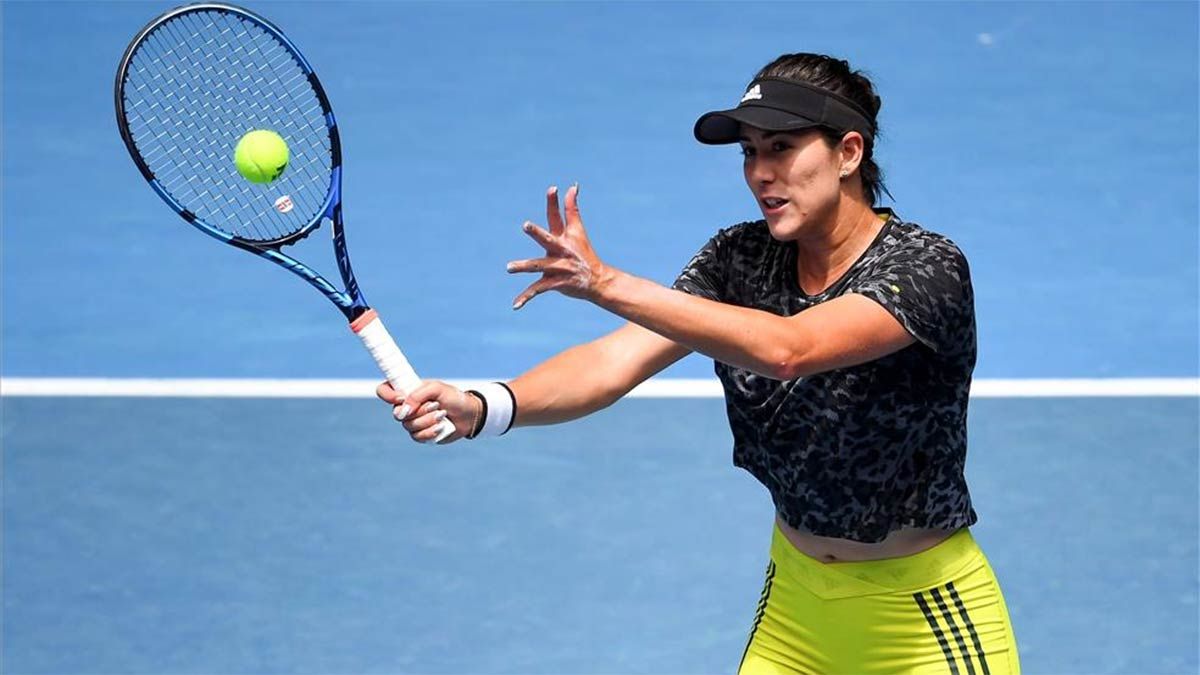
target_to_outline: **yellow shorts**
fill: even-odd
[[[950,673],[956,675],[1007,675],[1020,673],[1016,643],[1000,588],[987,560],[967,529],[961,530],[933,548],[907,557],[864,562],[822,563],[796,550],[776,526],[765,585],[738,675],[813,673],[822,675],[884,673]]]

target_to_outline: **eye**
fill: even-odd
[[[777,153],[784,152],[791,148],[790,144],[784,141],[774,141],[771,145],[771,151]]]
[[[756,153],[756,149],[752,146],[744,145],[740,147],[740,154],[746,157],[753,157]]]

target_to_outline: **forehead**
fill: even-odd
[[[792,139],[796,141],[802,140],[810,136],[821,133],[816,129],[811,128],[798,131],[771,131],[762,129],[741,123],[739,129],[738,141],[746,143],[765,141],[779,138]]]

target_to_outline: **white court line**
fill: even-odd
[[[371,398],[379,380],[369,379],[126,379],[96,378],[38,378],[0,377],[0,397],[191,397],[214,398]],[[979,379],[974,381],[971,394],[975,398],[1080,397],[1200,397],[1200,378],[1115,378],[1111,379]],[[653,378],[634,389],[628,396],[632,398],[721,398],[721,384],[714,378],[695,379]],[[459,379],[447,381],[462,389],[476,386],[485,379]]]

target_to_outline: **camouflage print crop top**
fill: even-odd
[[[782,382],[717,362],[714,368],[724,388],[727,412],[734,440],[733,461],[768,487],[779,516],[792,527],[818,535],[867,542],[880,542],[892,531],[906,527],[957,529],[977,521],[964,476],[967,442],[968,393],[976,357],[976,334],[973,293],[967,262],[959,248],[948,239],[881,210],[888,221],[868,249],[837,282],[820,294],[809,296],[799,288],[795,245],[772,239],[764,220],[721,229],[690,261],[672,287],[716,301],[790,316],[842,295],[859,293],[886,308],[917,341],[911,346],[869,363]]]

